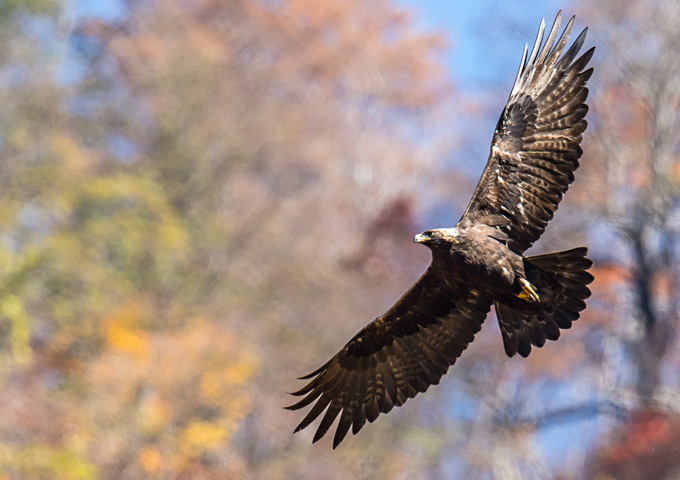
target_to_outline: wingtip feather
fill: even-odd
[[[323,365],[312,372],[306,375],[296,378],[299,380],[308,380],[315,376],[319,374],[329,366],[332,360],[327,362]]]
[[[333,450],[340,444],[347,434],[352,424],[352,420],[350,412],[347,408],[344,408],[334,435],[333,444]]]
[[[540,23],[538,32],[535,41],[534,45],[531,51],[527,65],[532,65],[538,54],[540,46],[543,40],[543,36],[545,28],[545,21],[543,17]]]

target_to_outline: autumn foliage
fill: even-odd
[[[402,133],[424,131],[428,111],[449,89],[434,58],[443,44],[439,37],[414,33],[408,15],[388,3],[291,1],[272,3],[255,1],[129,2],[120,22],[83,18],[67,36],[46,26],[43,35],[53,35],[55,52],[40,49],[40,37],[20,24],[22,17],[57,25],[60,5],[49,2],[17,2],[4,24],[2,68],[6,76],[18,63],[26,81],[2,83],[2,199],[0,261],[2,336],[0,469],[4,478],[286,478],[308,463],[308,472],[323,471],[324,460],[312,451],[286,456],[281,452],[303,449],[290,435],[293,419],[284,417],[285,390],[319,346],[335,339],[335,332],[311,342],[306,328],[311,318],[365,318],[367,304],[394,288],[393,281],[367,291],[354,285],[363,263],[395,265],[414,221],[409,204],[424,165],[433,161]],[[399,237],[396,250],[377,261],[365,236],[391,222],[384,241]],[[52,69],[36,74],[47,63]]]
[[[389,1],[334,0],[126,1],[114,18],[79,17],[59,0],[0,1],[0,344],[0,479],[447,478],[550,478],[550,472],[572,478],[645,478],[622,473],[621,463],[642,471],[654,462],[669,479],[678,466],[668,459],[678,444],[677,395],[677,182],[677,68],[671,63],[635,63],[620,49],[625,35],[611,37],[610,54],[626,60],[595,65],[602,86],[594,88],[582,169],[543,241],[552,246],[592,245],[596,279],[585,316],[559,341],[533,353],[527,361],[506,360],[492,315],[475,342],[439,386],[363,430],[332,453],[326,439],[311,447],[309,433],[291,434],[299,418],[283,409],[297,377],[325,360],[366,323],[386,309],[425,269],[430,254],[410,241],[413,235],[436,222],[436,209],[450,211],[465,203],[485,159],[475,158],[475,176],[468,178],[446,161],[457,133],[447,128],[461,103],[443,69],[443,37],[416,28],[410,14]],[[611,23],[621,19],[645,32],[640,0],[609,6],[610,17],[582,7],[594,30],[616,35]],[[574,467],[573,441],[544,441],[546,431],[567,424],[591,433]],[[655,104],[651,79],[666,72],[665,94]],[[651,46],[675,52],[671,27]],[[635,205],[633,218],[648,222],[621,224],[621,205]]]

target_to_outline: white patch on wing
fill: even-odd
[[[522,196],[524,195],[520,195],[520,200],[517,206],[523,216],[525,213],[525,209],[524,211],[523,203],[525,200],[526,199]]]

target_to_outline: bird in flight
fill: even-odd
[[[430,247],[433,260],[425,273],[389,310],[364,327],[340,351],[321,367],[301,379],[310,381],[292,395],[304,397],[286,409],[295,410],[315,404],[294,431],[303,430],[325,411],[312,441],[321,439],[340,415],[333,442],[333,449],[342,441],[351,427],[354,435],[366,424],[439,382],[480,329],[493,303],[507,356],[528,356],[533,346],[542,347],[547,340],[558,340],[561,329],[568,329],[585,308],[593,277],[587,270],[592,266],[585,247],[536,256],[524,256],[524,252],[540,237],[574,178],[582,152],[580,144],[587,125],[586,84],[594,69],[585,69],[594,51],[594,46],[576,59],[585,39],[587,27],[563,55],[575,20],[573,16],[556,42],[561,20],[561,11],[543,43],[545,25],[543,19],[530,55],[525,44],[520,67],[507,102],[495,129],[486,166],[464,215],[454,227],[428,230],[415,236],[413,241]]]

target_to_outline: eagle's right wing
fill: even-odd
[[[324,365],[301,379],[312,379],[307,385],[292,395],[305,396],[300,402],[286,408],[296,410],[317,402],[298,426],[296,432],[308,426],[328,407],[314,437],[314,443],[324,436],[337,416],[342,412],[333,442],[334,449],[342,440],[351,426],[355,435],[367,421],[372,422],[382,413],[386,413],[439,381],[472,340],[484,321],[492,302],[489,294],[442,277],[432,265],[413,287],[389,310],[364,328],[337,354]]]

